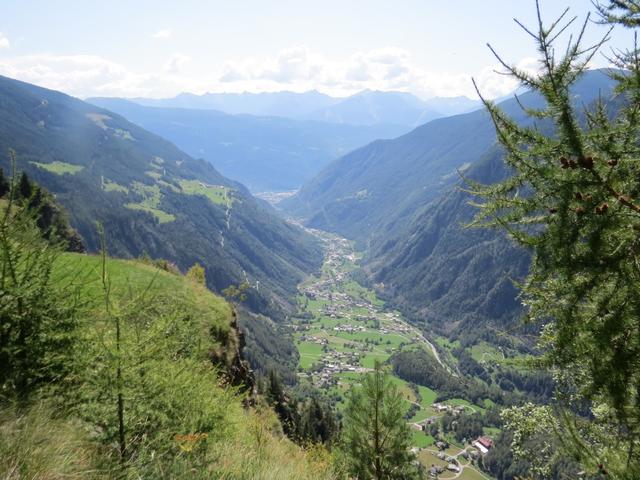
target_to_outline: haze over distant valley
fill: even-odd
[[[292,92],[194,95],[182,94],[174,98],[158,100],[146,99],[88,98],[89,102],[116,112],[145,128],[168,139],[193,156],[206,159],[224,174],[243,183],[253,192],[296,190],[333,160],[376,139],[392,138],[407,132],[418,125],[433,119],[473,110],[479,107],[479,102],[462,97],[450,98],[436,98],[426,101],[406,93],[365,91],[346,98],[335,98],[315,92],[297,94]]]

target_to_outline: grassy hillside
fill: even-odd
[[[253,285],[259,282],[261,288],[248,291],[248,305],[255,310],[275,315],[285,310],[298,282],[321,262],[320,248],[302,231],[285,223],[249,195],[244,187],[225,178],[207,163],[193,159],[169,143],[112,113],[63,94],[6,78],[0,78],[0,153],[0,167],[10,172],[7,150],[12,147],[17,153],[17,167],[52,192],[69,212],[72,224],[84,238],[88,250],[95,251],[99,243],[95,221],[104,224],[108,249],[115,256],[136,257],[145,252],[156,258],[168,258],[184,270],[198,261],[206,268],[209,286],[219,291],[232,284],[238,284],[246,280]]]
[[[229,384],[228,368],[238,360],[238,336],[231,307],[194,280],[143,262],[107,259],[104,271],[101,257],[76,254],[61,254],[54,263],[52,288],[67,292],[58,302],[72,307],[78,319],[77,348],[72,353],[75,373],[64,381],[50,386],[55,395],[44,393],[28,404],[0,402],[0,478],[154,478],[301,479],[332,478],[328,454],[321,449],[309,454],[284,438],[274,413],[267,407],[246,408],[243,404],[244,395]],[[124,431],[127,446],[124,461],[119,461],[117,409],[117,392],[123,393]],[[115,325],[120,329],[119,349],[115,350]],[[120,389],[115,365],[121,370],[122,385]],[[105,296],[103,277],[107,279],[109,294]]]

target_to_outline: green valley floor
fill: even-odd
[[[356,269],[360,256],[350,241],[324,231],[310,230],[324,242],[325,258],[320,275],[310,278],[299,286],[299,313],[292,320],[291,325],[300,357],[298,375],[326,393],[340,411],[345,406],[345,392],[354,385],[361,374],[372,369],[376,361],[385,362],[394,352],[412,349],[422,349],[428,352],[432,361],[440,363],[452,375],[457,375],[454,368],[441,358],[436,348],[418,329],[407,322],[398,311],[388,309],[375,293],[354,281],[349,274]],[[435,445],[435,439],[423,429],[447,412],[458,411],[482,411],[483,407],[471,404],[464,399],[453,399],[436,404],[437,392],[424,386],[412,385],[396,376],[392,376],[405,400],[408,414],[407,422],[412,428],[413,444],[418,457],[428,469],[433,465],[442,466],[445,470],[438,478],[482,479],[489,478],[469,464],[462,455],[468,448],[452,440],[442,459],[438,458],[439,450]],[[447,471],[448,459],[454,458],[460,472]]]

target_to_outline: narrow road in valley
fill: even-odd
[[[459,375],[447,364],[441,358],[437,349],[433,343],[427,339],[423,332],[403,319],[399,318],[397,322],[408,329],[431,353],[438,363],[454,377]],[[303,227],[309,233],[320,239],[325,246],[325,252],[330,244],[335,247],[338,243],[343,243],[347,240],[332,233],[309,228],[296,224]],[[410,338],[401,333],[397,333],[397,335],[407,340],[408,343],[414,343],[415,339]],[[373,306],[366,298],[362,298],[362,301],[366,302],[369,306]],[[356,252],[353,250],[344,253],[347,255],[352,255]]]

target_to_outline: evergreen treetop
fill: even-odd
[[[558,45],[575,18],[567,19],[567,12],[549,26],[544,25],[538,6],[538,24],[534,30],[521,25],[534,40],[539,53],[539,72],[533,75],[498,58],[509,74],[545,99],[545,107],[534,109],[521,106],[536,122],[528,126],[516,123],[490,101],[483,100],[493,120],[506,162],[514,174],[505,181],[492,185],[472,184],[472,191],[482,198],[474,225],[501,227],[534,252],[530,274],[523,285],[521,298],[528,309],[529,320],[542,325],[541,349],[545,352],[544,365],[557,374],[560,415],[548,421],[556,428],[565,447],[591,471],[607,470],[617,478],[633,478],[640,470],[640,322],[640,84],[640,64],[637,46],[616,54],[610,75],[617,83],[616,96],[579,109],[571,90],[609,35],[593,46],[582,45],[589,18],[565,45]],[[612,1],[607,7],[597,6],[603,20],[637,28],[638,3],[634,1]],[[594,420],[587,421],[573,413],[586,401],[591,407]]]
[[[379,362],[376,362],[374,370],[362,376],[361,386],[352,388],[349,393],[348,403],[345,411],[343,435],[344,452],[347,456],[348,470],[353,477],[359,480],[385,480],[418,478],[418,469],[414,463],[414,458],[409,449],[411,441],[410,431],[404,418],[404,401],[400,393],[388,374]]]

